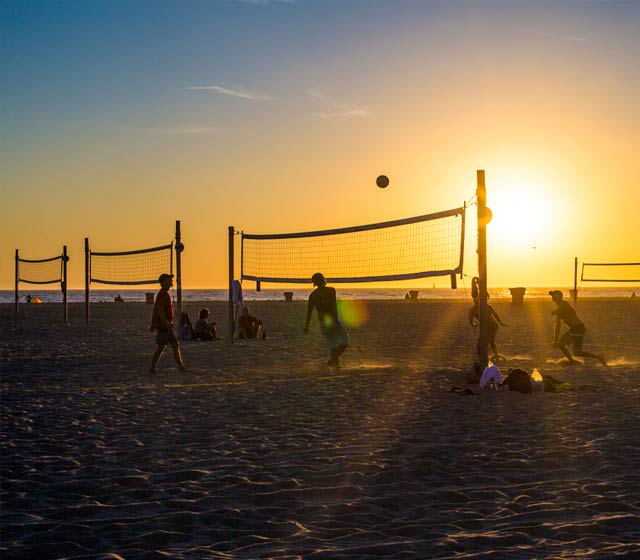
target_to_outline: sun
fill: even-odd
[[[493,213],[493,219],[489,226],[497,242],[512,249],[522,250],[535,248],[539,244],[548,239],[554,226],[553,221],[553,205],[549,204],[548,195],[540,188],[535,185],[528,184],[523,181],[517,181],[496,188],[488,204]]]

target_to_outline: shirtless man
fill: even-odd
[[[309,333],[309,326],[314,307],[317,311],[321,330],[326,339],[330,350],[330,358],[327,364],[334,369],[340,369],[339,357],[347,348],[349,344],[349,337],[347,332],[342,325],[339,320],[337,309],[336,292],[335,288],[326,286],[326,281],[323,275],[319,272],[312,275],[312,282],[317,288],[309,295],[306,321],[304,331],[305,335]]]
[[[173,329],[174,311],[172,301],[169,292],[173,284],[172,276],[168,274],[160,274],[159,281],[161,288],[157,294],[155,299],[150,330],[152,332],[157,331],[156,342],[157,346],[152,358],[151,365],[149,373],[155,374],[157,363],[167,344],[171,345],[175,360],[181,372],[186,370],[183,362],[179,343]]]
[[[583,349],[583,341],[586,331],[585,325],[578,317],[575,310],[568,302],[564,301],[562,292],[558,290],[553,290],[548,292],[557,307],[551,314],[556,316],[556,320],[554,334],[554,345],[559,348],[568,359],[570,364],[580,364],[581,362],[573,358],[568,348],[568,344],[572,344],[574,355],[581,357],[588,357],[596,359],[606,366],[607,362],[604,356],[594,354]],[[560,337],[561,326],[563,321],[570,328]]]

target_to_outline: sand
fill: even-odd
[[[450,301],[367,301],[359,313],[368,320],[350,329],[351,343],[338,373],[325,368],[326,350],[314,317],[312,333],[303,336],[305,303],[256,302],[251,309],[267,323],[269,338],[264,341],[185,342],[182,346],[188,372],[180,373],[167,350],[154,376],[147,373],[155,337],[146,331],[151,306],[133,303],[93,305],[93,323],[83,324],[83,305],[71,304],[71,325],[61,324],[62,308],[55,304],[24,306],[17,320],[10,305],[0,306],[2,407],[0,551],[3,558],[143,559],[366,558],[562,558],[640,558],[640,301],[603,299],[579,302],[579,313],[588,326],[585,348],[606,353],[612,365],[605,368],[590,360],[582,366],[561,366],[559,351],[552,349],[551,301],[527,301],[519,308],[506,301],[491,302],[509,325],[498,332],[498,344],[508,359],[500,368],[517,366],[597,389],[527,395],[505,392],[480,392],[465,396],[451,392],[452,385],[464,386],[473,358],[475,334],[467,322],[467,303]],[[225,304],[206,303],[224,333]],[[187,311],[194,317],[202,304],[188,304]]]

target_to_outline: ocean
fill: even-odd
[[[455,290],[443,288],[341,288],[339,284],[335,284],[339,299],[392,300],[403,299],[409,290],[418,290],[418,299],[437,300],[449,299],[458,300],[471,299],[470,288],[460,287]],[[91,302],[113,302],[115,297],[119,295],[125,302],[146,302],[146,293],[157,293],[157,287],[146,289],[130,289],[91,290]],[[257,293],[254,289],[244,291],[244,300],[251,301],[284,300],[284,292],[293,292],[293,300],[306,300],[313,287],[297,288],[264,289]],[[640,286],[622,285],[614,287],[579,287],[579,293],[582,297],[599,298],[629,297],[635,292],[640,298]],[[228,289],[183,289],[183,301],[226,301],[228,297]],[[26,295],[30,294],[41,299],[43,303],[63,301],[61,290],[23,289],[21,288],[19,294],[20,302],[24,302]],[[525,299],[547,297],[550,289],[560,289],[565,293],[565,297],[569,298],[569,287],[534,287],[526,289]],[[509,288],[489,288],[490,298],[511,298]],[[85,301],[85,290],[69,290],[68,296],[71,303],[81,303]],[[13,303],[16,297],[13,290],[0,290],[0,303]]]

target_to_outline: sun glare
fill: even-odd
[[[547,239],[553,226],[553,205],[548,203],[548,196],[540,188],[520,182],[511,184],[500,189],[496,189],[495,193],[488,205],[494,214],[490,227],[497,241],[511,249],[523,250],[528,249],[535,249],[537,245]]]

